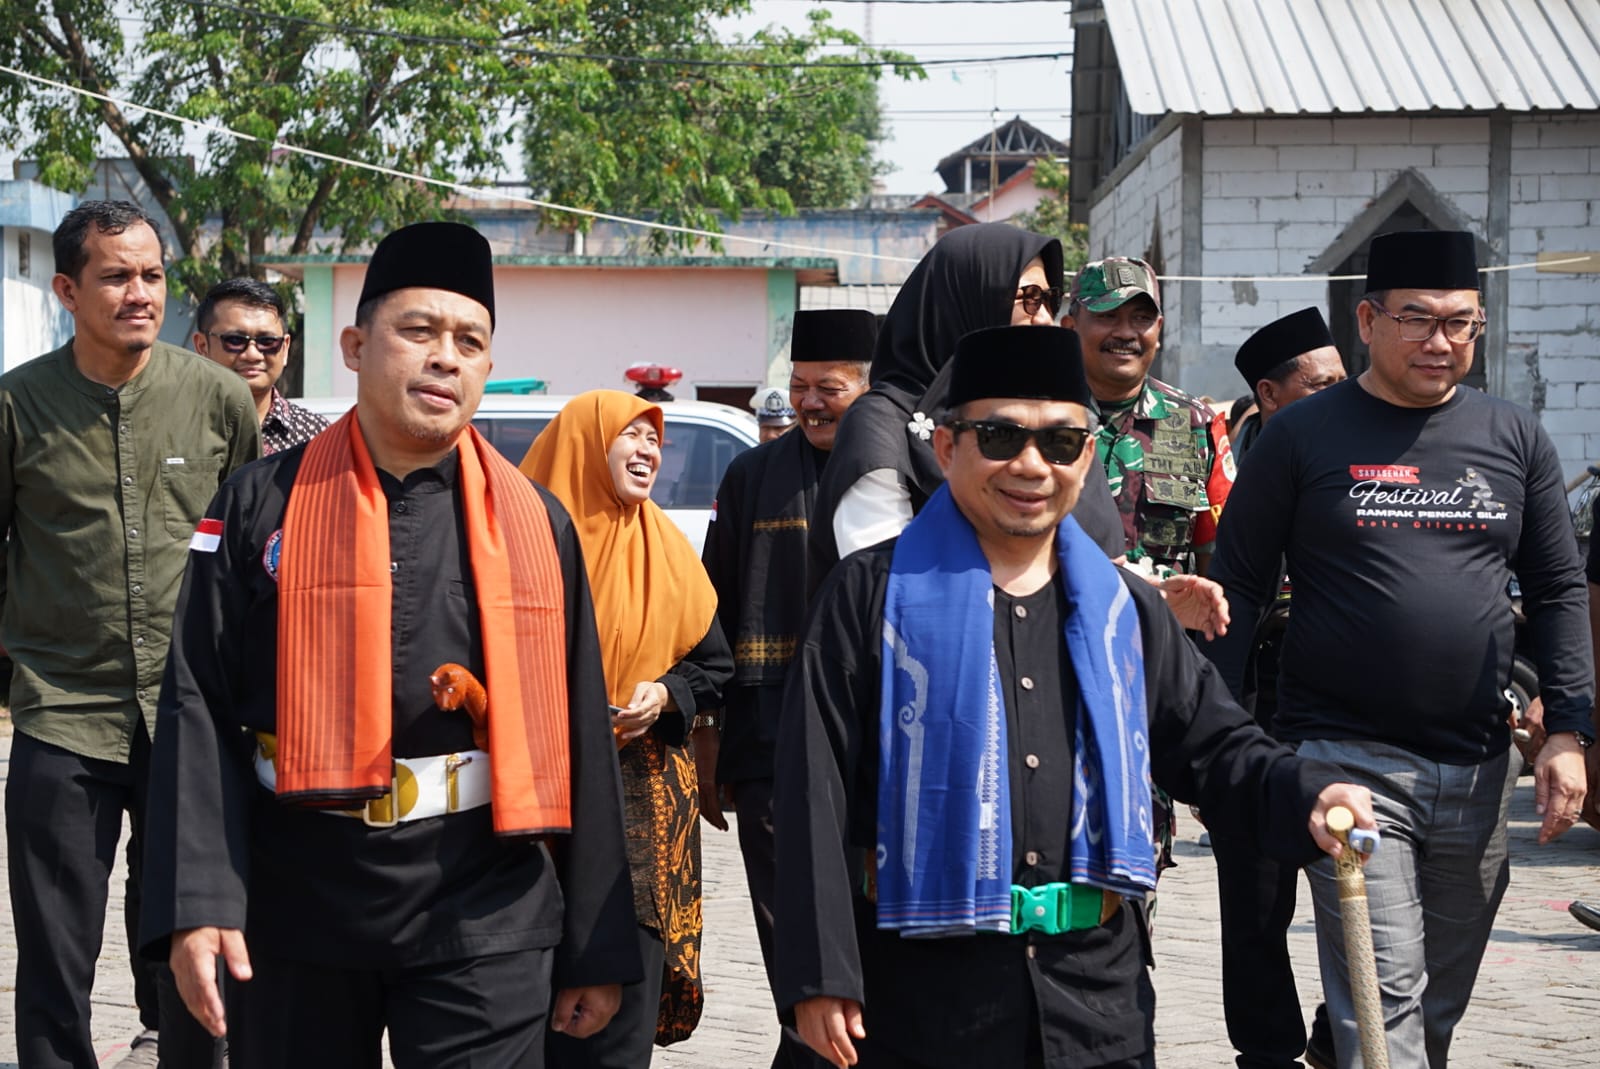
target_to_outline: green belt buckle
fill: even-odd
[[[1084,885],[1056,882],[1030,888],[1013,885],[1011,889],[1011,929],[1014,935],[1036,929],[1048,935],[1087,929],[1100,925],[1104,894],[1100,889]]]

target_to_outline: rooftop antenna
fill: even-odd
[[[989,180],[986,207],[986,221],[993,222],[994,200],[998,186],[997,144],[998,138],[998,118],[999,114],[998,101],[997,70],[992,66],[989,71],[991,81],[992,95]]]

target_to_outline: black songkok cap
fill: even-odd
[[[818,361],[827,362],[848,361],[871,362],[878,332],[878,320],[870,311],[855,309],[828,309],[797,312],[794,320],[791,347],[791,362]]]
[[[492,253],[488,241],[472,227],[456,222],[426,222],[407,226],[393,232],[380,241],[370,259],[358,305],[404,288],[440,289],[461,294],[481,304],[488,311],[492,329],[495,323],[495,309]]]
[[[1007,326],[979,330],[966,334],[957,343],[946,405],[953,408],[975,399],[1014,398],[1072,402],[1092,408],[1094,400],[1086,379],[1078,333],[1062,328],[1034,326]]]
[[[1477,267],[1475,239],[1471,233],[1463,231],[1427,231],[1417,230],[1386,234],[1374,238],[1370,245],[1366,292],[1400,289],[1447,290],[1482,289]]]
[[[1314,306],[1305,308],[1279,319],[1256,331],[1238,350],[1234,364],[1253,391],[1257,383],[1282,363],[1300,355],[1320,348],[1335,346],[1335,341],[1320,310]]]

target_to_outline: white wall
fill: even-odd
[[[1308,273],[1310,265],[1407,170],[1414,169],[1480,234],[1486,229],[1489,185],[1489,122],[1488,118],[1318,117],[1287,119],[1208,120],[1204,125],[1202,236],[1203,274],[1210,276],[1290,276]],[[1239,345],[1258,327],[1309,304],[1320,305],[1333,317],[1354,311],[1329,308],[1326,282],[1252,281],[1202,283],[1202,352],[1194,362],[1198,390],[1230,397],[1244,391],[1231,360]]]
[[[1167,272],[1216,276],[1290,276],[1302,274],[1408,169],[1415,169],[1479,235],[1489,228],[1490,120],[1486,117],[1350,117],[1205,119],[1201,157],[1201,220],[1182,220],[1181,129],[1171,132],[1090,209],[1091,255],[1134,254],[1147,247],[1158,208]],[[1540,413],[1570,477],[1600,458],[1600,272],[1516,270],[1510,276],[1506,350],[1487,357],[1504,363],[1504,394]],[[1516,115],[1511,117],[1509,261],[1519,264],[1562,253],[1600,253],[1600,118],[1590,115]],[[1232,397],[1244,389],[1232,365],[1232,355],[1251,331],[1308,303],[1327,308],[1328,290],[1324,282],[1231,281],[1202,283],[1198,351],[1174,359],[1182,282],[1164,287],[1166,365],[1179,367],[1175,384],[1195,394]],[[1182,227],[1199,226],[1201,263],[1182,261]]]
[[[1089,252],[1091,261],[1110,256],[1144,256],[1156,231],[1156,217],[1160,219],[1160,241],[1165,274],[1188,274],[1182,255],[1183,200],[1182,131],[1179,127],[1163,138],[1132,168],[1114,190],[1090,208]],[[1174,375],[1166,369],[1177,365],[1177,340],[1182,324],[1179,285],[1163,285],[1163,343],[1165,358],[1157,367],[1172,379],[1188,379],[1187,374]],[[1175,381],[1171,383],[1188,390],[1187,381]]]
[[[767,377],[769,321],[768,272],[760,269],[655,269],[498,266],[495,271],[497,320],[494,345],[494,379],[536,377],[546,380],[550,394],[569,394],[596,388],[633,389],[623,374],[634,363],[663,363],[685,372],[680,385],[672,388],[678,396],[693,397],[696,385],[748,385],[753,389]],[[334,267],[329,337],[306,336],[309,383],[312,359],[332,362],[331,396],[354,396],[356,381],[339,356],[338,333],[352,322],[365,276],[365,265],[353,264]]]
[[[1587,463],[1600,460],[1600,273],[1591,268],[1589,273],[1514,271],[1510,283],[1510,333],[1507,356],[1513,374],[1528,387],[1529,397],[1554,441],[1569,477],[1579,474]],[[1600,253],[1600,117],[1529,117],[1513,125],[1511,158],[1510,257],[1519,262],[1571,251]]]
[[[0,259],[4,260],[0,274],[0,342],[3,346],[3,368],[7,370],[64,344],[72,333],[72,321],[52,293],[53,258],[50,232],[33,229],[0,226]],[[23,275],[19,243],[25,234],[30,246],[28,272]]]

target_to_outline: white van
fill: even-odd
[[[721,404],[695,401],[673,401],[661,405],[666,421],[660,469],[651,496],[686,535],[698,553],[702,548],[713,501],[725,470],[733,457],[758,443],[758,422],[752,413]],[[472,423],[505,457],[519,464],[533,440],[570,398],[565,396],[485,394]],[[352,398],[301,398],[294,403],[334,420],[354,406]]]

